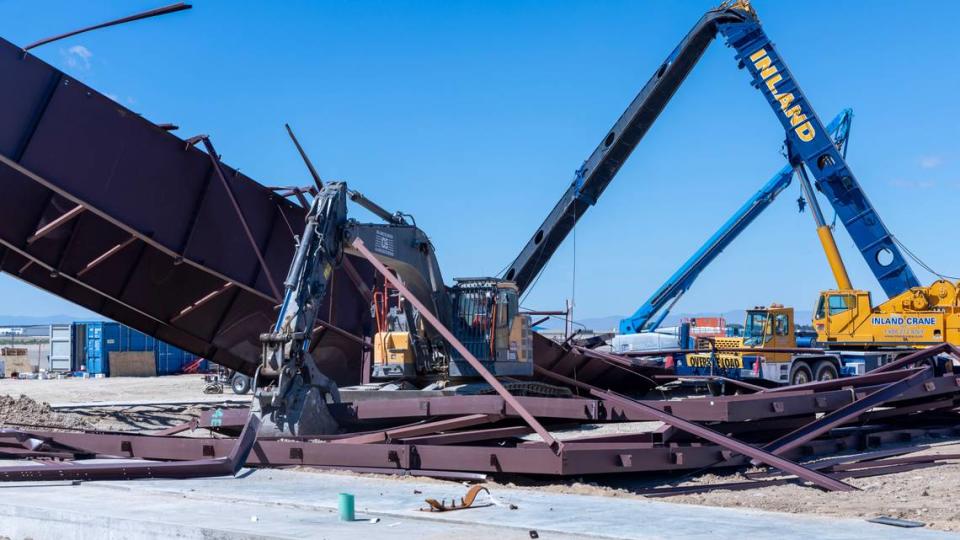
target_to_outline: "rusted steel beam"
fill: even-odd
[[[459,445],[469,443],[514,438],[524,436],[534,431],[526,425],[508,427],[461,431],[412,437],[401,437],[397,439],[405,443],[417,445]]]
[[[219,157],[208,136],[204,135],[199,139],[204,145],[215,172],[223,187],[254,253],[259,261],[260,268],[267,280],[274,295],[275,301],[280,302],[281,296],[279,289],[257,241],[254,237],[245,215],[224,173]]]
[[[130,236],[128,239],[112,247],[102,254],[93,259],[77,272],[77,277],[83,277],[82,276],[125,248],[137,240],[137,236]]]
[[[706,427],[682,419],[626,397],[609,392],[592,391],[595,396],[609,402],[615,403],[624,408],[630,408],[646,412],[662,421],[735,452],[748,456],[766,464],[802,478],[831,491],[853,491],[857,488],[811,470],[791,461],[784,459],[764,450],[758,449],[740,441],[725,436]]]
[[[551,370],[534,365],[534,373],[557,382],[564,384],[568,386],[589,392],[591,390],[596,388],[588,384],[578,381],[554,372]]]
[[[151,10],[137,14],[106,22],[50,37],[37,41],[26,46],[22,49],[25,51],[56,41],[74,36],[94,30],[144,19],[188,9],[192,6],[183,2],[178,3]]]
[[[768,388],[738,380],[716,375],[682,375],[678,376],[672,375],[657,375],[652,378],[659,380],[695,380],[718,381],[736,386],[756,393],[765,392],[769,390]]]
[[[344,257],[342,260],[342,267],[348,277],[355,287],[357,291],[364,299],[368,303],[373,303],[373,294],[370,285],[366,283],[348,257]]]
[[[892,371],[900,368],[935,356],[939,354],[946,353],[956,354],[956,350],[950,343],[943,343],[916,352],[889,363],[880,366],[867,373],[874,374]]]
[[[367,248],[360,238],[355,238],[351,245],[364,256],[373,267],[417,309],[421,316],[425,320],[455,349],[461,354],[464,358],[503,399],[514,408],[524,421],[534,429],[550,446],[558,456],[562,451],[562,443],[551,435],[534,416],[529,413],[517,400],[447,328],[408,290],[406,286],[389,271]]]
[[[69,210],[40,228],[26,240],[27,244],[32,244],[73,219],[85,211],[85,207],[78,204]]]
[[[503,416],[482,414],[475,414],[461,417],[442,420],[404,427],[384,430],[379,432],[336,440],[338,444],[361,444],[384,443],[400,439],[450,431],[498,421]]]
[[[182,309],[175,315],[168,322],[173,323],[200,307],[208,303],[233,287],[234,283],[228,281],[221,286],[188,305]]]
[[[919,385],[931,377],[932,373],[932,368],[926,368],[898,382],[891,383],[883,388],[834,411],[764,446],[764,450],[772,453],[778,454],[807,442],[832,429],[855,419],[870,409],[887,402],[899,396],[908,390]]]
[[[923,368],[912,368],[886,372],[880,372],[872,371],[867,374],[851,377],[847,377],[824,381],[813,382],[799,385],[783,386],[766,390],[768,393],[778,393],[802,390],[821,391],[834,390],[846,388],[868,386],[880,384],[885,384],[897,381],[918,371]]]
[[[94,464],[74,462],[44,467],[26,466],[0,467],[0,481],[96,480],[123,480],[143,478],[191,478],[215,476],[235,475],[244,465],[255,443],[260,421],[255,415],[250,415],[241,436],[233,441],[233,448],[226,457],[172,462],[117,463],[100,463]]]
[[[441,416],[462,416],[472,414],[501,414],[506,417],[516,418],[520,415],[515,405],[496,395],[472,395],[466,396],[416,397],[385,400],[369,400],[350,402],[330,405],[330,412],[340,423],[348,423],[352,421],[421,418]],[[517,397],[516,402],[533,415],[539,418],[546,418],[591,421],[598,421],[602,420],[598,407],[598,401],[591,399],[532,397]]]
[[[321,330],[327,330],[333,333],[350,340],[358,344],[362,347],[372,349],[372,345],[363,338],[340,328],[328,322],[319,319],[315,322],[318,326],[314,329],[314,335]]]

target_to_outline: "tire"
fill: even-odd
[[[234,393],[238,395],[242,395],[247,394],[250,390],[250,378],[243,374],[237,373],[239,374],[235,374],[231,381],[231,386]]]
[[[790,385],[794,385],[805,384],[813,381],[813,374],[809,365],[803,361],[796,361],[791,369],[790,378]]]
[[[814,380],[819,381],[824,381],[839,379],[839,373],[835,364],[830,360],[823,359],[817,362],[815,366],[814,375]]]

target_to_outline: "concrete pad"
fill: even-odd
[[[68,540],[111,538],[279,538],[440,538],[529,538],[529,530],[537,530],[541,538],[617,538],[709,539],[737,537],[780,540],[785,537],[816,537],[836,539],[910,539],[957,538],[952,534],[921,529],[903,529],[860,521],[725,508],[700,507],[649,500],[561,494],[522,489],[495,488],[496,505],[482,496],[478,500],[488,506],[444,513],[418,512],[427,497],[447,500],[465,495],[465,485],[408,479],[402,480],[276,470],[247,470],[238,478],[88,482],[75,487],[67,484],[0,484],[0,535],[21,538]],[[346,523],[338,521],[337,502],[340,491],[354,494],[359,518],[379,518],[379,522],[361,521]]]

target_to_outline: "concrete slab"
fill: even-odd
[[[466,534],[471,538],[530,538],[529,530],[537,530],[541,538],[708,539],[739,537],[780,540],[784,537],[816,537],[836,539],[914,539],[958,538],[948,533],[919,529],[902,529],[855,520],[845,520],[758,511],[689,506],[658,501],[561,494],[521,489],[495,489],[497,503],[478,508],[446,513],[418,512],[425,498],[448,499],[463,496],[467,488],[457,484],[407,479],[401,480],[278,470],[245,471],[240,478],[106,482],[91,482],[76,486],[64,484],[0,484],[0,534],[14,538],[72,540],[108,538],[252,538],[263,539],[312,538],[448,538]],[[355,494],[358,516],[368,521],[338,522],[337,501],[340,491]]]

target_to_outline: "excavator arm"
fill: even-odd
[[[355,199],[353,194],[343,182],[326,182],[312,203],[284,284],[284,296],[272,331],[261,335],[262,354],[258,377],[270,379],[273,384],[257,391],[257,403],[264,427],[261,431],[272,434],[306,434],[329,433],[336,430],[336,423],[326,409],[325,402],[339,402],[339,391],[335,382],[321,372],[309,351],[315,331],[323,324],[319,308],[328,292],[334,271],[342,262],[344,254],[354,252],[349,241],[359,238],[398,275],[421,304],[429,306],[436,316],[446,323],[449,319],[449,302],[432,246],[422,230],[399,219],[383,224],[363,224],[347,219],[346,201]],[[425,338],[439,343],[439,337],[426,328]]]

